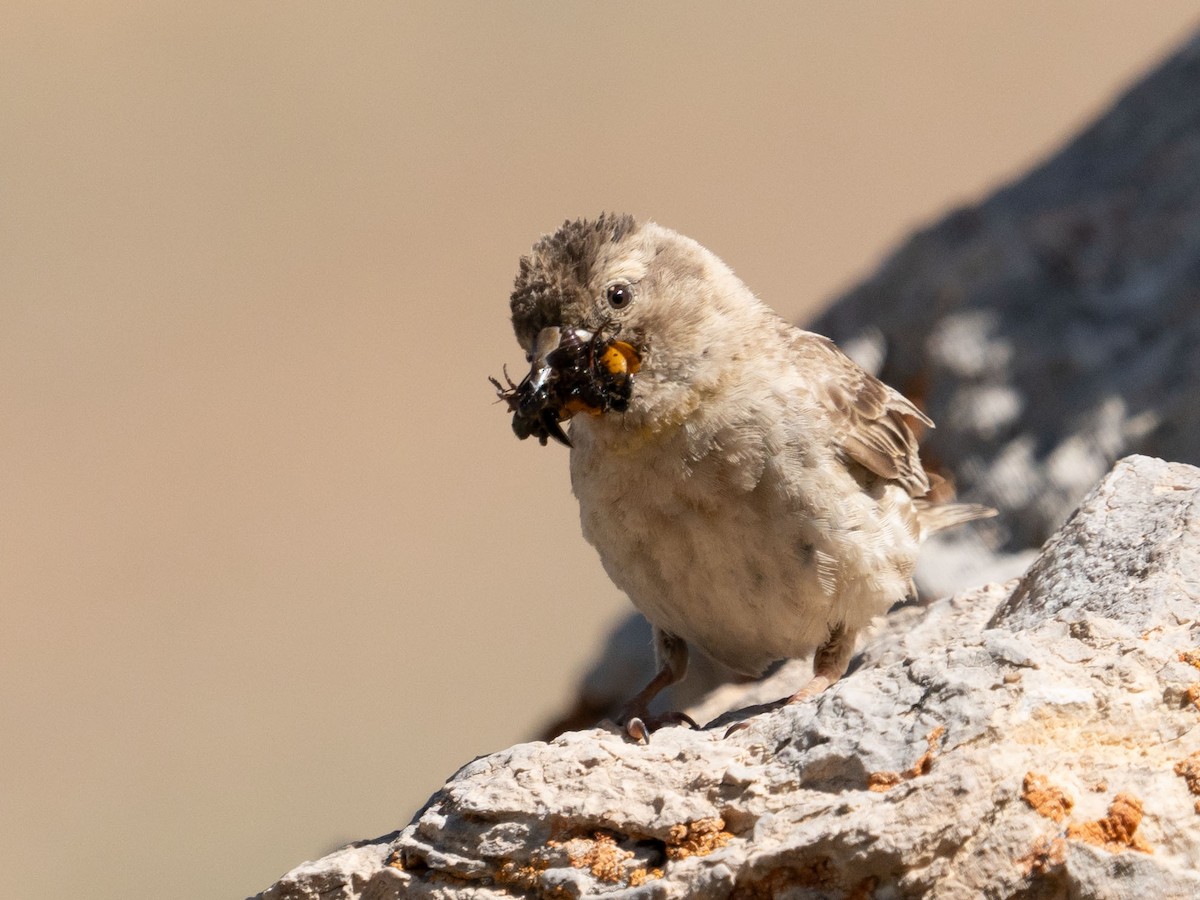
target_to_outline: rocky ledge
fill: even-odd
[[[1124,459],[1092,490],[1019,581],[985,586],[886,618],[847,676],[814,702],[752,718],[742,731],[663,729],[646,746],[634,745],[609,728],[568,733],[551,742],[525,743],[473,761],[457,772],[402,831],[352,845],[295,869],[259,896],[262,900],[425,897],[747,897],[860,898],[1096,897],[1195,898],[1200,890],[1200,469],[1137,456]],[[723,687],[720,702],[730,705],[784,692],[795,667],[750,688]]]

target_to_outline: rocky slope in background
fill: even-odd
[[[911,238],[868,280],[839,300],[811,326],[852,350],[888,382],[921,400],[938,425],[926,444],[932,458],[956,478],[961,494],[997,508],[1009,549],[1036,547],[1060,525],[1087,489],[1120,457],[1136,452],[1200,465],[1200,41],[1195,37],[1046,163],[976,206],[960,210]]]
[[[923,596],[934,597],[1022,573],[1032,554],[1116,459],[1135,452],[1200,465],[1200,34],[1044,164],[976,206],[959,210],[908,240],[869,280],[840,298],[810,328],[832,337],[862,364],[924,405],[938,424],[922,448],[927,460],[956,483],[962,497],[998,508],[998,519],[938,536],[926,546],[916,577]],[[632,694],[627,683],[644,683],[653,672],[647,626],[635,617],[619,627],[583,682],[575,708],[547,727],[546,733],[594,722]],[[720,682],[725,674],[699,665],[677,695],[686,703]]]
[[[302,865],[258,897],[264,900],[424,897],[741,897],[870,898],[1086,897],[1193,898],[1200,892],[1200,469],[1144,457],[1125,459],[1091,492],[1019,582],[984,587],[888,617],[853,670],[816,701],[753,718],[743,731],[663,729],[644,747],[603,728],[569,733],[549,743],[527,743],[475,760],[458,771],[404,830]]]

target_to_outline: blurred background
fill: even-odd
[[[870,269],[911,229],[1015,176],[1052,150],[1200,23],[1195,2],[1061,3],[769,4],[741,10],[710,3],[558,5],[211,3],[179,7],[113,2],[23,4],[0,17],[0,859],[3,897],[240,898],[337,844],[398,829],[462,762],[531,735],[569,700],[575,680],[626,605],[580,537],[563,448],[516,441],[485,377],[522,364],[505,318],[517,257],[565,218],[618,209],[660,221],[707,244],[783,315],[803,321]]]

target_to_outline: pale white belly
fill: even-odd
[[[679,636],[733,669],[756,675],[774,659],[804,655],[828,637],[833,600],[820,589],[814,566],[804,562],[804,539],[784,522],[765,529],[751,510],[731,505],[724,513],[713,515],[679,515],[670,520],[637,514],[624,520],[628,531],[618,535],[601,526],[588,528],[609,574],[653,624]]]
[[[854,499],[864,505],[853,529],[831,528],[828,514],[819,522],[804,510],[819,507],[824,498],[784,505],[770,483],[770,469],[755,490],[730,489],[714,471],[680,471],[675,449],[622,456],[600,451],[584,438],[572,453],[572,481],[580,503],[584,535],[597,549],[608,574],[652,624],[677,636],[733,669],[755,675],[776,659],[804,656],[824,642],[833,627],[842,622],[855,631],[905,595],[917,544],[876,513],[878,501],[862,496]]]

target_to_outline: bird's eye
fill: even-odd
[[[632,286],[624,283],[618,283],[610,285],[606,290],[605,295],[606,299],[610,306],[616,309],[621,309],[626,307],[633,301],[633,290]]]

